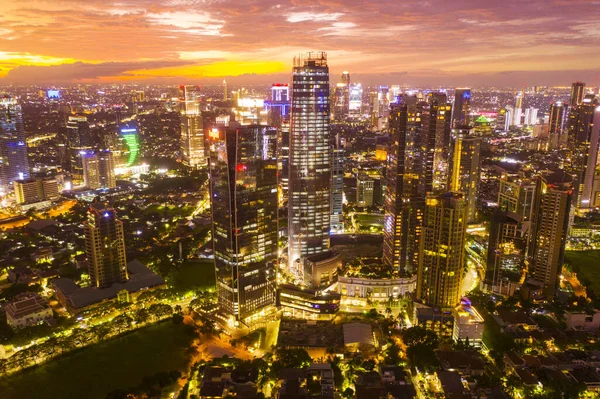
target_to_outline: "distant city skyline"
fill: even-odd
[[[4,2],[0,6],[0,84],[49,84],[140,81],[148,83],[185,83],[208,82],[225,77],[241,83],[261,84],[290,77],[292,58],[298,53],[315,50],[328,52],[331,75],[337,77],[344,70],[350,71],[354,81],[369,84],[452,85],[487,86],[565,85],[576,80],[586,81],[588,87],[598,85],[600,32],[596,27],[597,4],[584,0],[558,1],[503,2],[462,0],[453,2],[423,1],[418,4],[405,4],[393,1],[325,1],[308,4],[267,0],[241,1],[149,0],[129,2],[90,0],[85,2],[37,0],[32,2]]]

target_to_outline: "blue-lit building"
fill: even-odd
[[[13,97],[5,96],[0,99],[0,192],[7,192],[9,188],[15,180],[21,180],[29,177],[29,166],[21,107]]]
[[[455,97],[453,109],[453,128],[468,126],[470,122],[471,94],[471,88],[455,88]]]

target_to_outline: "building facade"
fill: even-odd
[[[467,201],[468,210],[467,215],[468,221],[472,222],[476,220],[476,215],[481,175],[481,160],[480,155],[482,138],[478,137],[473,137],[470,133],[470,129],[466,128],[463,128],[454,130],[453,135],[452,151],[449,170],[450,175],[449,188],[451,191],[464,193]]]
[[[127,281],[128,277],[123,224],[118,218],[114,209],[101,202],[91,203],[87,213],[87,218],[84,224],[86,254],[90,278],[92,286],[98,288],[107,288],[116,283],[122,283]]]
[[[228,320],[232,322],[244,322],[275,304],[275,268],[277,261],[278,230],[277,215],[278,205],[277,182],[277,129],[273,127],[254,125],[242,126],[231,125],[212,130],[210,134],[210,187],[212,218],[212,232],[217,281],[217,289],[219,306]]]
[[[182,92],[181,111],[181,148],[182,160],[184,164],[190,167],[195,168],[206,166],[205,140],[204,137],[203,122],[201,110],[201,95],[198,86],[185,85],[181,87]]]
[[[331,201],[332,161],[329,130],[330,109],[329,98],[329,71],[326,52],[313,52],[294,58],[293,76],[289,166],[289,191],[288,224],[289,228],[288,259],[292,270],[299,270],[306,256],[323,252],[329,248]]]
[[[423,301],[426,305],[444,308],[454,307],[459,303],[462,285],[464,264],[467,209],[467,203],[462,193],[447,192],[436,197],[428,197],[425,215],[425,220],[420,248],[419,266],[416,295],[419,300]]]
[[[471,94],[471,88],[455,88],[455,94],[453,110],[452,125],[453,128],[469,126],[470,122]]]

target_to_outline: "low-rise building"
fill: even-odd
[[[7,323],[14,329],[20,329],[26,327],[35,325],[52,320],[53,312],[47,302],[37,294],[25,293],[18,297],[13,301],[7,304],[4,309],[6,313]]]
[[[454,309],[453,314],[454,318],[453,335],[453,341],[456,342],[468,340],[469,344],[481,348],[484,330],[484,319],[474,307],[463,303]]]
[[[414,325],[417,325],[431,331],[437,334],[440,339],[444,340],[448,340],[452,339],[453,333],[454,317],[452,314],[452,309],[443,309],[427,306],[419,303],[415,303],[414,306],[413,320],[412,321]]]
[[[326,251],[326,252],[309,256],[305,259],[304,266],[304,283],[311,287],[321,287],[329,285],[333,282],[334,278],[337,274],[337,270],[343,268],[343,262],[340,254],[333,251]]]
[[[347,323],[343,325],[344,346],[352,350],[371,349],[376,346],[376,342],[371,325],[364,323]]]
[[[406,295],[413,292],[416,288],[417,276],[394,278],[378,278],[356,277],[349,277],[339,275],[338,280],[337,289],[344,299],[369,299],[373,301],[387,301],[391,297],[395,299]]]
[[[585,312],[565,312],[565,319],[567,328],[572,329],[580,329],[590,331],[598,331],[600,328],[600,311],[595,310],[593,314],[589,314]]]
[[[325,292],[314,289],[304,288],[291,285],[279,285],[277,293],[277,305],[283,309],[285,315],[295,318],[327,320],[333,318],[339,310],[340,304],[340,295],[334,292]]]

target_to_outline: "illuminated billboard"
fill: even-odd
[[[59,99],[61,98],[60,94],[60,90],[50,89],[48,90],[47,91],[47,98],[50,99]]]

